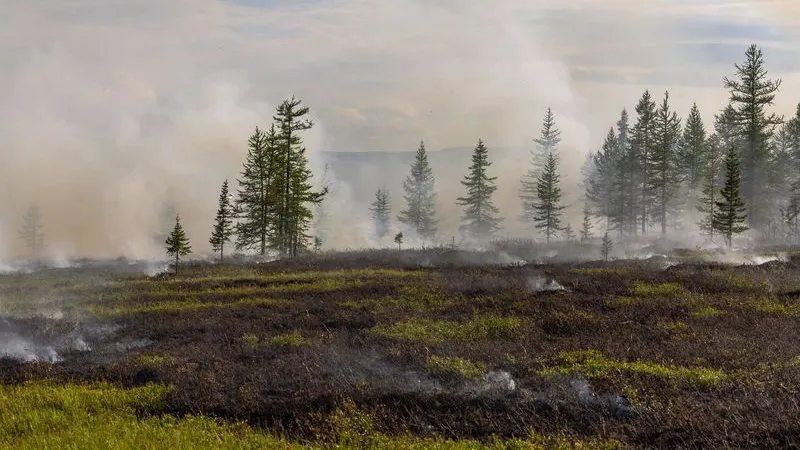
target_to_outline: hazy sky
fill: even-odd
[[[46,214],[58,217],[65,250],[120,248],[134,255],[140,250],[129,242],[143,222],[153,223],[158,198],[173,192],[186,204],[205,203],[196,213],[204,228],[221,178],[235,176],[242,161],[245,139],[255,125],[268,126],[275,103],[293,94],[303,99],[319,121],[308,141],[310,150],[379,151],[414,150],[421,138],[433,149],[473,144],[480,136],[491,145],[531,145],[546,106],[552,106],[564,134],[568,164],[576,168],[587,150],[597,148],[622,107],[631,108],[646,87],[659,99],[668,87],[675,106],[683,117],[694,100],[708,119],[727,102],[722,83],[752,41],[763,47],[770,74],[785,79],[774,110],[788,115],[800,99],[800,3],[796,0],[729,1],[649,0],[134,0],[3,0],[0,4],[0,203],[0,251],[10,240],[27,203],[41,203]],[[100,220],[103,234],[86,225]]]

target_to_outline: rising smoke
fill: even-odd
[[[22,214],[31,203],[41,206],[47,257],[63,263],[77,257],[161,257],[164,251],[153,236],[164,231],[158,214],[167,201],[176,205],[197,252],[205,252],[218,187],[223,179],[235,179],[244,156],[246,138],[256,125],[268,127],[275,104],[294,93],[308,104],[319,122],[305,138],[315,174],[321,174],[327,151],[413,151],[421,138],[433,149],[472,145],[481,137],[492,147],[512,148],[495,159],[492,172],[500,177],[495,202],[507,218],[507,234],[531,233],[519,224],[518,183],[546,106],[553,107],[564,138],[561,151],[564,186],[577,186],[585,153],[599,144],[601,136],[622,107],[633,103],[645,86],[646,76],[681,62],[664,9],[679,19],[705,12],[665,0],[649,2],[529,2],[513,0],[494,5],[486,2],[365,1],[293,2],[262,7],[216,0],[186,2],[81,0],[68,3],[43,1],[0,4],[0,177],[0,260],[26,255],[16,233]],[[384,173],[370,174],[366,164],[357,179],[331,174],[338,187],[330,197],[325,247],[348,248],[392,244],[373,241],[366,206]],[[460,210],[454,205],[466,167],[447,165],[436,169],[442,236],[456,235]],[[691,73],[701,84],[713,79],[713,88],[689,86],[673,95],[679,112],[696,100],[710,116],[727,96],[718,86],[724,71],[709,68]],[[578,222],[580,190],[569,188],[566,197],[572,223]],[[672,80],[656,80],[653,90],[685,81],[688,71]],[[395,213],[403,206],[398,183],[392,191]],[[391,173],[407,174],[407,164],[396,164]]]

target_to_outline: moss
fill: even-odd
[[[590,377],[603,377],[622,372],[647,376],[663,380],[674,384],[685,383],[701,386],[715,386],[727,378],[725,373],[715,369],[704,367],[684,367],[644,361],[620,361],[606,358],[602,352],[590,349],[564,352],[560,353],[557,359],[560,363],[554,366],[547,366],[536,372],[542,376],[549,376],[560,374],[580,373]]]
[[[370,329],[376,334],[387,337],[429,344],[435,344],[450,340],[463,342],[510,338],[514,337],[522,328],[522,320],[512,316],[508,317],[492,315],[476,316],[469,320],[461,322],[453,321],[440,321],[425,319],[412,319],[388,325],[378,325]]]
[[[696,309],[691,312],[691,316],[697,319],[707,319],[719,317],[728,314],[727,312],[712,306],[707,306]]]
[[[432,355],[427,358],[426,365],[427,370],[434,374],[456,374],[469,379],[480,379],[483,375],[488,370],[488,366],[484,363],[474,362],[458,357],[441,357]]]
[[[616,266],[614,267],[600,267],[578,268],[573,268],[569,269],[569,273],[578,274],[591,275],[614,274],[625,274],[631,272],[631,268],[627,266]]]
[[[249,348],[254,348],[258,347],[260,343],[260,339],[256,334],[252,333],[244,333],[241,338],[242,342]]]
[[[295,330],[293,332],[274,336],[269,339],[269,343],[272,345],[281,347],[296,348],[313,345],[315,341],[311,339],[303,337],[299,331]]]
[[[158,355],[138,354],[134,359],[137,363],[145,366],[156,367],[161,367],[175,363],[175,358],[170,355],[166,354],[162,355]]]
[[[289,306],[293,303],[289,300],[269,298],[252,297],[234,301],[222,302],[202,302],[195,298],[187,298],[183,300],[175,300],[133,305],[121,305],[109,307],[100,305],[92,305],[88,307],[89,311],[99,316],[113,317],[140,314],[152,314],[181,312],[206,309],[223,308],[231,308],[251,306],[252,307],[274,307]]]

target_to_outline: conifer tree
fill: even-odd
[[[536,145],[531,158],[530,166],[521,183],[520,196],[523,206],[523,219],[529,222],[535,222],[536,210],[536,205],[538,201],[538,181],[542,172],[544,171],[550,154],[558,154],[558,146],[561,141],[561,133],[556,124],[552,110],[548,108],[544,117],[540,136],[534,140]]]
[[[394,241],[398,246],[398,250],[401,250],[404,236],[402,232],[398,232],[394,237]]]
[[[310,111],[308,107],[302,105],[302,101],[293,97],[282,102],[277,108],[273,118],[277,128],[275,140],[279,151],[279,161],[280,173],[278,177],[281,195],[276,217],[275,244],[282,256],[298,256],[300,250],[308,247],[311,237],[308,233],[313,217],[311,206],[320,203],[328,192],[327,187],[316,193],[311,183],[312,174],[309,168],[301,133],[312,128],[314,122],[306,118]]]
[[[617,124],[616,156],[617,163],[615,180],[614,184],[615,198],[619,205],[614,209],[618,212],[617,221],[620,233],[633,235],[637,233],[638,216],[640,208],[640,195],[637,184],[640,178],[639,169],[639,162],[632,140],[627,110],[623,109]]]
[[[180,222],[179,216],[176,216],[176,220],[175,225],[172,231],[165,241],[167,254],[170,255],[174,255],[175,259],[175,274],[177,274],[180,257],[185,256],[191,253],[191,245]]]
[[[722,141],[718,134],[714,134],[709,140],[709,144],[704,171],[703,195],[700,200],[697,209],[703,215],[699,224],[700,228],[709,235],[709,238],[713,240],[714,235],[713,218],[717,210],[716,204],[719,198],[718,192],[722,188],[723,174],[722,168],[723,162],[723,152]],[[729,147],[733,147],[733,143]]]
[[[613,246],[612,240],[607,232],[606,232],[603,237],[601,244],[601,254],[605,262],[607,262],[611,253]]]
[[[775,96],[781,85],[781,79],[773,80],[767,78],[768,73],[764,66],[763,52],[753,43],[745,53],[745,61],[742,65],[736,64],[736,79],[724,78],[724,87],[730,91],[730,99],[735,111],[734,117],[744,144],[741,149],[741,158],[743,166],[742,177],[742,193],[748,209],[748,223],[750,227],[761,228],[767,221],[764,202],[766,204],[765,191],[767,179],[767,165],[770,158],[770,140],[774,132],[775,126],[781,123],[782,119],[775,114],[767,115],[765,107],[773,104]]]
[[[580,240],[583,245],[591,239],[593,226],[590,207],[589,207],[588,201],[584,203],[583,214],[582,226],[580,232]]]
[[[679,186],[680,180],[675,152],[680,130],[680,122],[676,113],[670,110],[669,101],[669,93],[667,92],[653,120],[654,133],[652,138],[653,146],[647,162],[647,179],[648,197],[653,199],[653,207],[651,213],[654,222],[660,222],[662,236],[666,234],[667,228],[667,220],[674,198]]]
[[[378,239],[382,239],[389,233],[390,225],[391,202],[389,192],[384,188],[379,188],[375,194],[375,200],[371,203],[370,210],[374,225],[375,234]]]
[[[44,235],[42,231],[43,226],[42,223],[41,212],[38,206],[34,204],[29,206],[23,218],[23,222],[19,231],[19,237],[24,240],[29,251],[34,254],[37,254],[43,250],[44,246]]]
[[[435,217],[435,193],[434,189],[435,181],[433,173],[429,164],[424,142],[421,141],[415,156],[415,160],[411,167],[411,172],[402,185],[405,192],[404,198],[408,207],[402,211],[398,219],[402,224],[415,232],[417,238],[431,240],[436,236],[438,221]]]
[[[607,134],[601,150],[595,153],[594,163],[595,169],[587,190],[587,198],[600,216],[607,217],[607,229],[619,229],[622,234],[624,219],[624,200],[626,193],[620,182],[624,176],[621,172],[621,157],[615,132],[612,127]]]
[[[466,196],[457,198],[457,204],[465,207],[461,228],[462,232],[471,239],[486,240],[492,237],[499,228],[500,219],[496,217],[498,210],[493,204],[492,197],[497,188],[495,184],[497,177],[489,177],[487,171],[491,163],[488,156],[488,150],[483,141],[479,140],[473,152],[472,161],[469,172],[461,183],[467,190]]]
[[[561,189],[559,184],[558,163],[558,158],[556,154],[551,152],[548,156],[547,162],[539,178],[537,185],[537,201],[534,207],[535,212],[534,219],[536,228],[542,230],[548,244],[552,236],[556,236],[562,230],[561,223],[562,212],[564,208],[561,204]]]
[[[637,176],[632,186],[638,192],[639,216],[642,234],[646,234],[649,214],[648,206],[650,202],[649,189],[648,170],[651,166],[649,159],[653,152],[656,111],[656,104],[652,99],[648,90],[646,90],[636,105],[637,121],[633,128],[632,156],[630,167]]]
[[[738,154],[735,148],[731,147],[725,159],[725,170],[726,180],[723,188],[720,192],[720,199],[716,203],[717,211],[713,214],[712,223],[713,228],[723,236],[729,248],[732,246],[732,239],[734,235],[744,232],[748,229],[747,223],[747,211],[740,192],[741,170]]]
[[[695,102],[690,109],[680,141],[677,158],[681,175],[691,198],[694,198],[697,192],[700,191],[704,180],[704,173],[707,161],[708,151],[708,136],[698,107]]]
[[[547,163],[548,154],[558,152],[558,146],[561,141],[561,133],[557,126],[552,109],[548,107],[543,120],[540,136],[534,140],[535,144],[534,165],[534,169],[537,173],[537,179],[539,173],[544,170]]]
[[[233,219],[234,213],[229,192],[229,186],[227,178],[223,183],[221,189],[218,203],[218,207],[212,232],[209,242],[212,247],[212,251],[220,253],[220,261],[224,261],[224,254],[225,244],[230,242],[233,232]]]
[[[567,223],[563,230],[565,240],[570,241],[570,242],[575,240],[576,236],[575,232],[574,231],[571,226],[571,224]]]
[[[265,133],[257,127],[248,140],[248,151],[238,183],[239,187],[235,210],[236,215],[239,220],[236,226],[237,239],[236,244],[237,249],[257,249],[261,255],[265,255],[271,243],[272,234],[276,231],[277,210],[282,204],[280,199],[281,192],[280,187],[277,183],[282,172],[279,159],[279,150],[275,127],[271,126],[269,132]]]

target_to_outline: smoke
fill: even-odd
[[[67,3],[44,0],[33,2],[3,2],[0,6],[0,139],[0,259],[29,255],[15,234],[26,207],[36,203],[42,210],[47,257],[64,264],[77,256],[147,258],[163,255],[162,243],[152,237],[166,230],[158,215],[165,203],[174,203],[197,253],[209,251],[207,241],[220,183],[237,177],[246,149],[246,139],[256,125],[268,127],[276,104],[294,94],[309,106],[318,123],[305,140],[318,182],[329,151],[413,151],[422,138],[430,150],[474,144],[483,137],[495,158],[491,173],[499,176],[496,204],[507,218],[504,233],[531,235],[516,219],[521,211],[517,191],[546,107],[552,107],[563,136],[561,156],[563,186],[577,186],[585,152],[598,146],[606,128],[624,105],[631,105],[661,67],[680,84],[696,72],[675,74],[675,67],[699,67],[685,62],[672,40],[675,22],[709,11],[660,0],[633,5],[622,1],[532,2],[513,0],[503,3],[399,1],[270,2],[261,8],[246,2],[199,0],[189,2],[80,0]],[[388,172],[370,173],[371,164],[361,162],[355,174],[334,173],[337,189],[329,198],[325,247],[350,248],[392,244],[373,240],[367,209],[370,194],[391,177],[394,215],[402,208],[400,184],[408,169],[408,160],[393,164]],[[461,211],[453,202],[462,192],[461,180],[469,162],[444,159],[435,165],[441,237],[456,236]],[[684,111],[696,99],[710,116],[726,96],[720,89],[691,86],[673,93],[677,110]],[[576,224],[580,209],[578,189],[565,190],[569,221]],[[714,67],[716,84],[723,73]],[[706,62],[706,54],[690,62]],[[663,91],[657,81],[652,91]]]

